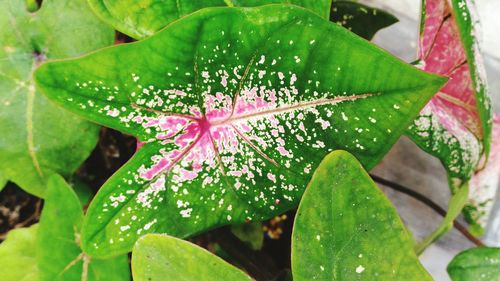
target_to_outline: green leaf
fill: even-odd
[[[4,178],[3,173],[2,175],[0,171],[0,190],[1,192],[6,185],[8,181],[7,178]]]
[[[379,30],[398,22],[398,19],[394,16],[382,10],[354,2],[348,1],[332,1],[332,12],[330,15],[330,20],[348,29],[358,35],[370,41]]]
[[[424,73],[406,64],[335,24],[324,20],[307,10],[287,5],[270,5],[257,8],[215,8],[203,10],[177,21],[156,35],[144,41],[109,48],[79,59],[48,63],[40,67],[36,74],[38,85],[49,98],[66,108],[96,122],[135,136],[144,144],[130,161],[108,180],[90,205],[83,233],[83,248],[91,255],[106,256],[129,251],[139,235],[153,232],[185,237],[217,226],[266,219],[290,209],[297,205],[314,169],[328,152],[337,149],[347,150],[356,155],[367,169],[374,167],[400,136],[423,106],[444,82],[443,78]]]
[[[188,281],[195,280],[199,281],[240,280],[252,280],[245,273],[204,249],[198,246],[176,238],[163,235],[149,234],[140,238],[134,247],[132,255],[132,267],[133,277],[135,281],[154,281],[166,280],[167,275],[169,280]]]
[[[326,19],[329,17],[331,0],[195,0],[173,0],[155,1],[143,0],[139,1],[135,0],[87,0],[94,12],[106,22],[121,32],[126,34],[136,39],[143,39],[152,35],[169,24],[182,17],[204,8],[211,7],[252,7],[269,4],[274,4],[285,3],[297,5],[312,10]]]
[[[292,269],[294,280],[411,280],[420,281],[432,279],[419,262],[413,250],[412,241],[396,210],[363,169],[355,157],[344,151],[335,151],[326,157],[315,172],[299,206],[295,220],[292,238]]]
[[[22,228],[11,230],[8,234],[6,240],[0,244],[0,275],[2,281],[39,281],[39,276],[36,259],[36,238],[38,225],[34,225],[28,228]]]
[[[415,246],[415,252],[420,255],[430,244],[437,240],[446,233],[453,228],[453,223],[455,219],[459,216],[462,210],[467,202],[469,193],[469,187],[467,183],[463,186],[459,188],[451,198],[448,205],[448,209],[445,217],[439,226],[427,237],[422,241]]]
[[[239,225],[235,225],[231,227],[231,232],[242,241],[248,244],[252,250],[259,250],[262,248],[264,240],[264,235],[262,227],[262,223],[258,222],[254,222],[252,223],[247,223]]]
[[[457,255],[449,264],[447,270],[450,276],[453,281],[500,281],[500,248],[473,248],[465,251]]]
[[[97,19],[89,9],[85,0],[45,0],[40,10],[33,14],[29,12],[23,0],[1,0],[0,5],[0,77],[0,130],[2,134],[0,141],[0,170],[3,178],[13,181],[23,189],[37,196],[43,196],[47,177],[52,171],[67,176],[74,172],[91,152],[96,143],[98,135],[98,127],[75,116],[51,104],[47,98],[36,91],[32,77],[33,71],[40,62],[49,59],[73,57],[113,43],[114,33]]]
[[[83,212],[78,198],[70,186],[59,176],[51,176],[48,181],[48,185],[44,207],[40,220],[40,225],[38,233],[38,263],[40,271],[40,280],[55,281],[81,281],[111,281],[130,280],[130,276],[128,264],[128,257],[125,255],[106,260],[92,259],[81,250],[80,245],[80,230],[83,218]]]

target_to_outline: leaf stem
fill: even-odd
[[[445,217],[448,212],[436,203],[424,195],[400,184],[396,183],[375,175],[371,174],[370,175],[374,181],[394,190],[400,192],[409,196],[419,201],[427,206],[443,217]],[[479,247],[483,247],[486,245],[468,231],[466,226],[455,220],[453,222],[453,227],[457,230],[467,239],[474,244]]]

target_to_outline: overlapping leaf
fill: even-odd
[[[2,281],[39,281],[39,273],[37,265],[36,241],[38,225],[34,225],[28,228],[22,228],[11,230],[8,234],[5,241],[0,244],[0,275]]]
[[[98,126],[82,120],[50,103],[47,98],[36,91],[32,78],[32,72],[40,62],[47,59],[72,57],[111,44],[113,40],[114,33],[96,18],[89,9],[85,0],[46,0],[39,11],[34,14],[27,11],[26,1],[12,0],[2,0],[0,4],[0,130],[2,134],[0,141],[0,186],[7,180],[11,180],[27,191],[38,196],[43,196],[46,177],[52,171],[65,175],[71,174],[86,158],[96,143]]]
[[[408,132],[409,136],[423,149],[439,158],[443,163],[454,185],[458,186],[471,177],[482,155],[488,155],[491,137],[491,109],[486,89],[484,71],[478,46],[474,27],[477,23],[473,12],[472,1],[452,0],[451,4],[445,0],[425,0],[423,4],[423,13],[419,55],[421,62],[421,68],[427,71],[450,77],[449,81],[431,101],[422,112]]]
[[[473,248],[465,251],[457,255],[449,264],[447,270],[450,276],[453,281],[500,281],[500,248]]]
[[[40,275],[40,281],[123,281],[130,280],[130,276],[128,262],[128,257],[125,255],[110,259],[105,260],[93,259],[88,256],[81,250],[80,243],[80,231],[83,218],[83,214],[82,207],[78,198],[69,185],[60,176],[51,176],[48,181],[48,185],[44,207],[40,221],[38,233],[38,251],[37,256]]]
[[[296,216],[292,238],[292,269],[294,280],[298,281],[315,280],[414,280],[423,281],[432,279],[419,262],[413,248],[412,241],[396,210],[363,169],[355,157],[344,151],[335,151],[326,157],[315,172],[305,192]]]
[[[195,1],[189,0],[142,1],[128,0],[87,0],[94,11],[94,12],[106,22],[118,30],[136,39],[143,39],[152,35],[172,22],[198,10],[209,7],[252,7],[269,4],[288,3],[304,7],[313,11],[325,18],[328,18],[330,9],[331,0],[199,0]]]
[[[332,1],[332,11],[330,16],[330,20],[346,28],[360,36],[368,40],[372,39],[376,32],[397,22],[397,18],[387,12],[358,3],[349,1]]]
[[[313,170],[327,153],[335,149],[352,151],[369,170],[381,159],[428,100],[444,82],[443,78],[424,73],[396,59],[368,42],[304,9],[287,5],[269,5],[258,8],[216,8],[203,10],[176,22],[154,36],[141,42],[110,48],[79,59],[46,64],[37,71],[36,78],[39,86],[51,99],[72,111],[102,124],[135,136],[145,143],[131,160],[103,186],[89,208],[83,234],[83,246],[88,253],[104,256],[129,251],[139,236],[153,231],[183,237],[217,226],[267,218],[296,206]]]
[[[132,268],[134,280],[138,281],[161,280],[168,280],[189,281],[193,280],[202,281],[211,281],[228,280],[235,281],[248,280],[253,280],[243,272],[202,248],[186,241],[164,235],[149,234],[138,240],[133,250],[132,261]]]

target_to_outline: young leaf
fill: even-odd
[[[439,226],[427,237],[422,241],[415,246],[415,252],[419,255],[431,244],[452,229],[454,220],[459,216],[462,210],[467,202],[469,193],[469,188],[468,184],[466,184],[460,188],[451,198],[449,202],[448,209],[445,217]]]
[[[500,179],[500,115],[495,115],[493,125],[493,141],[491,147],[491,152],[486,166],[474,175],[470,181],[470,198],[464,210],[465,215],[468,222],[472,223],[473,232],[479,236],[483,235],[484,228],[487,225],[490,214],[495,201],[494,199],[497,193]]]
[[[449,264],[447,270],[450,276],[453,281],[496,281],[500,280],[500,248],[473,248],[465,251],[457,255]]]
[[[200,281],[237,280],[252,280],[245,273],[204,249],[188,242],[176,238],[163,235],[148,234],[140,238],[134,247],[132,255],[132,268],[134,281],[164,280],[171,280],[188,281],[195,280]]]
[[[330,15],[330,20],[348,29],[358,35],[368,40],[372,39],[376,32],[397,22],[398,22],[398,19],[392,15],[382,10],[374,8],[354,2],[348,1],[332,1],[332,11]]]
[[[469,179],[474,171],[482,153],[488,156],[491,137],[491,108],[486,89],[484,73],[474,27],[477,23],[472,12],[472,2],[455,0],[450,2],[445,0],[424,0],[423,5],[424,9],[423,13],[419,55],[421,62],[421,68],[426,71],[450,77],[449,81],[431,101],[426,107],[420,116],[410,128],[408,134],[419,146],[442,161],[450,176],[456,182],[455,187],[460,185]]]
[[[40,273],[40,280],[55,281],[100,281],[111,281],[130,280],[130,276],[128,264],[128,257],[125,255],[106,260],[92,259],[81,250],[80,245],[80,230],[83,218],[83,214],[82,207],[78,198],[69,185],[59,176],[54,175],[48,179],[48,185],[44,207],[40,220],[40,225],[38,233],[38,262]]]
[[[294,280],[411,280],[420,281],[432,279],[419,262],[413,250],[412,240],[400,219],[395,208],[378,188],[353,155],[343,151],[335,151],[326,157],[315,172],[299,206],[295,220],[292,238],[292,269]]]
[[[254,7],[269,4],[277,4],[281,3],[298,5],[313,11],[327,19],[330,13],[331,0],[199,0],[195,1],[189,0],[170,0],[158,1],[138,2],[134,0],[88,0],[89,4],[97,15],[114,28],[136,39],[142,39],[147,38],[174,21],[198,10],[209,7]]]
[[[304,9],[287,5],[270,5],[257,8],[212,8],[197,12],[174,23],[154,36],[144,41],[110,48],[79,59],[50,63],[40,67],[36,74],[38,85],[49,98],[68,109],[94,121],[135,136],[145,143],[131,160],[106,183],[90,205],[83,233],[83,248],[93,255],[109,255],[129,251],[137,238],[146,233],[157,232],[184,237],[218,226],[268,218],[296,206],[313,170],[327,153],[335,149],[350,150],[369,170],[380,160],[427,101],[444,82],[443,78],[424,73],[400,61],[366,41]]]
[[[20,228],[9,231],[6,240],[0,244],[0,275],[2,281],[39,281],[39,276],[36,259],[36,238],[38,225],[34,225],[28,228]]]
[[[98,127],[88,122],[82,120],[50,103],[47,98],[36,91],[32,77],[33,70],[44,60],[48,59],[72,57],[113,43],[114,32],[98,21],[89,9],[85,0],[44,0],[41,8],[34,14],[27,11],[26,1],[14,0],[1,0],[0,5],[0,77],[0,130],[2,134],[0,141],[0,177],[14,182],[27,191],[38,196],[44,196],[46,176],[52,172],[56,172],[66,176],[74,172],[90,153],[97,140]]]

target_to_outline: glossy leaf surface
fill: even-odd
[[[486,89],[485,76],[480,51],[477,43],[475,27],[477,23],[476,17],[472,12],[474,8],[471,1],[424,0],[422,4],[424,8],[420,41],[419,54],[422,70],[443,75],[450,78],[448,82],[424,109],[420,117],[416,119],[408,134],[419,146],[442,161],[450,176],[456,182],[455,187],[460,185],[471,177],[483,152],[487,155],[489,151],[491,136],[491,108]]]
[[[450,276],[453,281],[500,281],[500,248],[475,248],[473,249],[467,250],[457,255],[449,264],[447,270]]]
[[[184,237],[224,224],[239,224],[249,220],[261,220],[295,207],[314,169],[328,152],[337,149],[350,150],[369,170],[380,160],[427,101],[444,82],[442,78],[424,73],[400,61],[366,41],[304,9],[286,5],[269,5],[259,8],[216,8],[203,10],[176,22],[153,37],[137,43],[110,48],[79,59],[46,64],[37,71],[37,84],[51,99],[72,111],[104,125],[138,137],[144,144],[132,159],[105,184],[90,206],[83,234],[84,250],[95,255],[108,255],[129,251],[138,237],[151,231]]]
[[[54,171],[66,176],[75,171],[92,150],[97,140],[98,127],[75,116],[53,105],[47,98],[36,91],[32,76],[33,71],[42,61],[49,59],[73,57],[112,44],[115,33],[98,20],[89,9],[85,0],[46,0],[35,14],[28,12],[25,1],[13,0],[1,0],[0,5],[0,130],[2,134],[0,141],[0,179],[10,180],[34,195],[43,196],[47,175]]]
[[[332,11],[330,15],[330,20],[348,29],[358,35],[370,41],[378,31],[395,23],[399,20],[392,15],[382,10],[354,2],[348,1],[332,1]]]
[[[423,281],[432,279],[419,262],[413,250],[412,241],[395,208],[371,179],[354,156],[344,151],[334,151],[326,157],[315,172],[305,192],[296,215],[292,237],[292,269],[294,281],[317,280],[413,280]]]
[[[252,280],[245,273],[204,249],[189,242],[165,235],[149,234],[139,239],[134,247],[132,257],[132,269],[134,281],[154,281],[167,280],[190,281],[210,281],[229,280],[233,281],[248,280]]]
[[[103,20],[118,30],[136,39],[143,39],[152,35],[177,19],[204,8],[213,7],[252,7],[270,4],[280,4],[280,3],[297,5],[313,11],[325,18],[328,18],[330,9],[331,0],[195,0],[174,0],[152,1],[120,0],[88,0],[95,13],[100,16]]]
[[[82,207],[78,198],[69,185],[60,176],[51,176],[48,181],[48,185],[44,207],[40,220],[40,225],[38,233],[38,264],[40,271],[40,281],[120,281],[130,280],[128,257],[124,255],[112,259],[104,260],[93,259],[81,251],[80,242],[80,231],[83,218],[83,214]]]
[[[0,276],[2,281],[39,281],[39,276],[36,257],[36,241],[38,225],[34,225],[28,228],[22,228],[11,230],[8,234],[5,241],[0,244]]]

